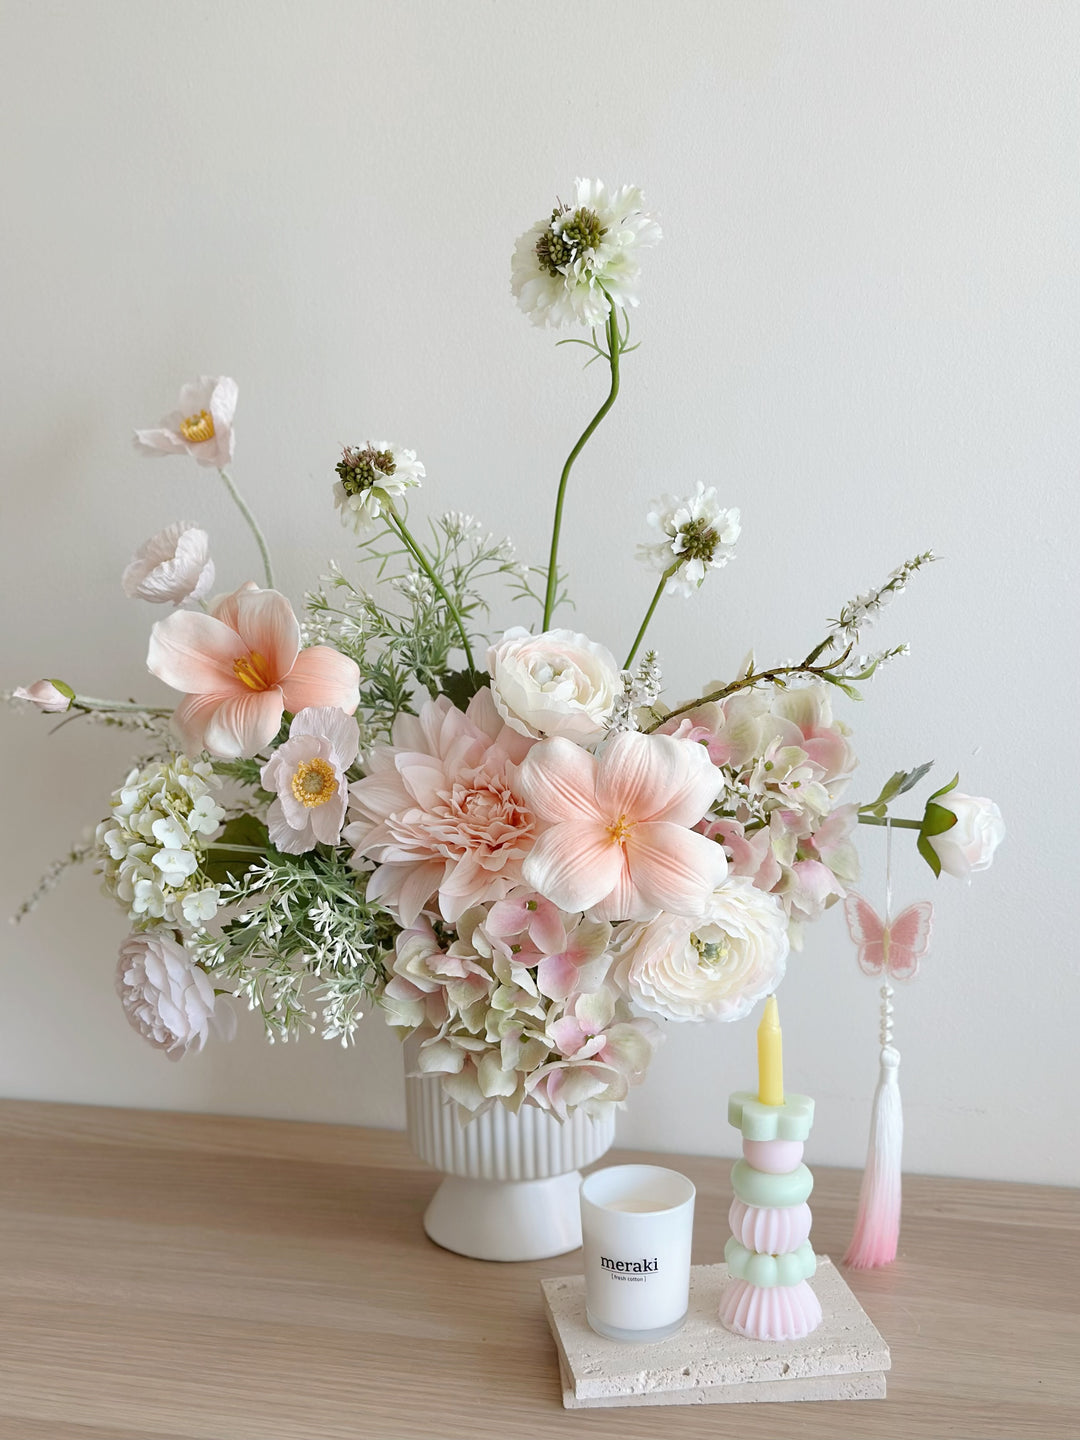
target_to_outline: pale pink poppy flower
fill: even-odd
[[[364,857],[378,862],[367,888],[367,898],[381,902],[407,928],[436,896],[443,919],[454,922],[473,905],[505,897],[521,880],[521,866],[534,838],[536,823],[517,785],[516,766],[534,742],[507,726],[497,712],[489,689],[479,690],[463,713],[444,695],[423,705],[418,716],[399,715],[393,726],[392,745],[377,748],[367,760],[368,776],[350,786],[352,821],[344,830],[344,838],[355,847],[354,864]]]
[[[59,713],[69,709],[75,693],[70,687],[59,681],[42,679],[27,687],[18,687],[12,692],[13,698],[30,702],[46,713]]]
[[[356,720],[334,706],[304,708],[291,722],[289,739],[275,751],[260,773],[263,789],[278,794],[268,812],[269,839],[282,853],[299,854],[312,850],[317,843],[336,844],[340,838],[348,797],[347,770],[356,759],[359,747],[359,732]]]
[[[233,421],[237,405],[238,389],[236,382],[228,377],[203,377],[181,387],[177,409],[163,419],[161,427],[136,431],[133,439],[137,449],[155,455],[188,453],[202,466],[221,469],[230,463],[234,449]]]
[[[524,864],[524,881],[566,911],[585,911],[599,920],[649,919],[662,910],[689,916],[700,913],[727,870],[723,846],[693,831],[723,786],[723,779],[701,745],[663,735],[619,733],[610,740],[599,758],[558,736],[538,743],[519,766],[519,786],[531,810],[546,826]]]
[[[216,603],[211,614],[179,610],[153,626],[147,661],[150,672],[186,696],[173,715],[174,725],[190,754],[204,749],[221,758],[252,757],[276,737],[285,709],[295,713],[311,706],[332,706],[351,716],[359,703],[359,671],[355,662],[327,645],[301,650],[299,626],[288,600],[277,591],[260,589],[251,583]]]
[[[209,593],[214,581],[214,565],[209,555],[209,537],[206,531],[185,522],[174,522],[141,545],[123,573],[121,585],[128,598],[139,598],[155,603],[171,603],[178,605],[186,600],[199,601]]]

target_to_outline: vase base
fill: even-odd
[[[546,1178],[527,1181],[495,1181],[448,1176],[441,1183],[425,1213],[423,1223],[427,1236],[442,1248],[470,1258],[506,1262],[542,1259],[567,1253],[581,1246],[580,1201],[581,1174],[577,1170]]]

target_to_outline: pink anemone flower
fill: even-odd
[[[218,601],[210,614],[180,610],[153,626],[147,662],[150,672],[185,695],[172,720],[187,750],[193,754],[203,749],[220,758],[251,757],[270,744],[279,730],[285,709],[295,713],[310,707],[331,706],[351,715],[359,705],[359,671],[355,662],[327,645],[301,650],[299,625],[287,599],[277,591],[261,589],[251,583]]]
[[[723,786],[723,779],[701,745],[667,736],[622,732],[610,740],[599,758],[560,736],[537,743],[519,766],[517,783],[533,814],[546,825],[522,867],[524,881],[564,911],[588,911],[592,919],[616,921],[651,918],[662,910],[690,917],[702,913],[715,887],[724,879],[727,864],[722,845],[688,828],[700,821]]]

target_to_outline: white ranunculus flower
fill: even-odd
[[[1005,826],[998,805],[987,798],[969,796],[952,790],[941,796],[936,803],[956,816],[956,824],[943,833],[928,837],[928,842],[936,853],[944,870],[959,879],[989,868],[996,849],[1005,836]]]
[[[501,642],[488,650],[487,664],[495,706],[508,725],[521,734],[537,738],[561,736],[582,745],[604,735],[616,700],[622,689],[620,673],[611,652],[580,634],[558,628],[534,636],[519,626],[506,632]]]
[[[613,305],[625,311],[637,305],[638,251],[658,244],[662,232],[654,216],[643,209],[644,198],[639,188],[625,185],[610,195],[602,182],[578,178],[572,205],[557,204],[549,219],[541,220],[518,240],[512,261],[512,291],[519,305],[534,324],[558,327],[566,323],[582,323],[594,327],[605,325]]]
[[[209,538],[207,532],[185,522],[175,522],[143,543],[123,573],[121,585],[128,598],[139,598],[155,603],[179,604],[186,600],[198,601],[208,594],[214,582],[214,565],[209,556]]]
[[[171,1061],[181,1060],[190,1050],[201,1051],[211,1031],[221,1039],[232,1039],[237,1024],[231,1008],[218,999],[207,973],[193,963],[185,950],[164,930],[132,933],[121,945],[115,983],[130,1025],[152,1045],[163,1050]]]
[[[664,913],[651,921],[628,926],[615,944],[612,977],[617,985],[640,1009],[677,1021],[734,1020],[744,1017],[758,1000],[775,989],[784,975],[789,947],[786,916],[779,899],[755,887],[748,876],[730,876],[716,889],[703,917],[692,919]]]

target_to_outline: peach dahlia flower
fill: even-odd
[[[285,710],[296,713],[309,707],[332,706],[351,715],[359,704],[359,671],[355,662],[328,646],[317,646],[301,650],[299,625],[287,599],[277,591],[261,589],[251,583],[218,601],[210,614],[180,610],[153,626],[147,662],[150,672],[186,696],[173,715],[174,725],[190,754],[205,749],[219,758],[251,757],[270,744],[278,732]]]
[[[353,864],[365,857],[378,862],[367,888],[368,899],[380,901],[407,929],[437,895],[442,918],[454,923],[468,909],[482,901],[502,899],[521,881],[521,866],[535,836],[534,820],[517,787],[516,766],[533,743],[505,724],[497,712],[489,689],[483,688],[462,713],[444,696],[424,704],[417,716],[399,715],[393,724],[392,745],[375,749],[367,763],[368,774],[350,787],[352,821],[342,834],[355,848]]]

